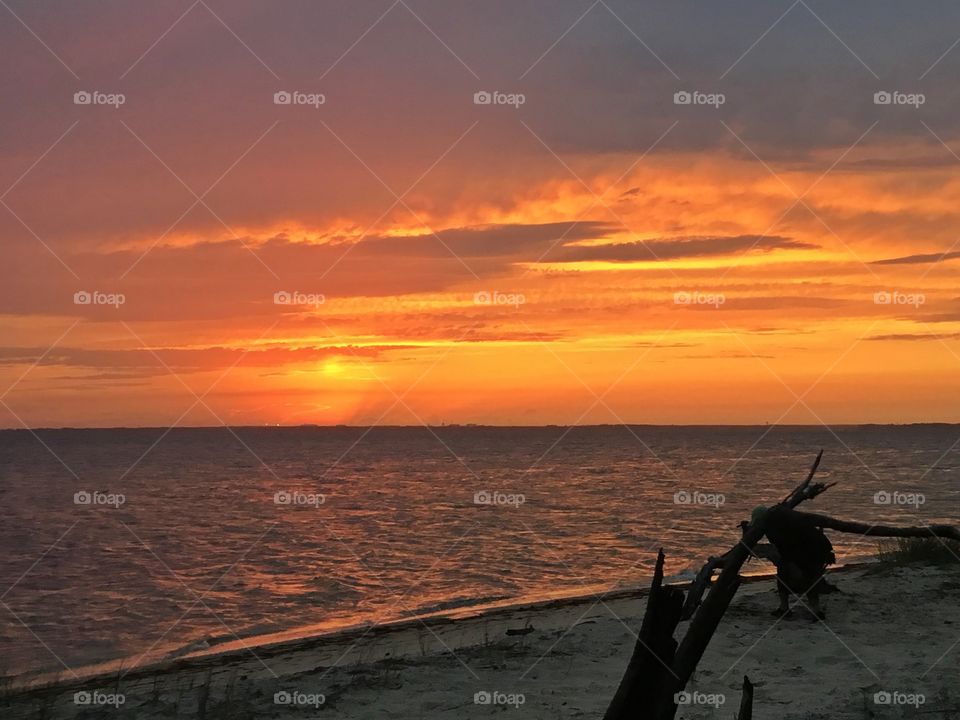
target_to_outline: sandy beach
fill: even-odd
[[[0,0],[0,549],[0,720],[604,720],[960,719],[960,2],[680,2],[613,0],[59,0]],[[809,594],[811,607],[786,608],[790,588]]]
[[[206,649],[124,675],[116,670],[80,681],[68,676],[50,687],[8,697],[2,715],[12,718],[292,718],[317,716],[335,718],[457,718],[520,717],[541,719],[601,717],[617,686],[633,648],[645,604],[643,589],[479,612],[472,610],[325,636],[275,639],[272,643],[254,645],[252,640]],[[960,711],[960,671],[955,664],[960,631],[956,610],[960,587],[960,564],[941,566],[875,564],[836,569],[831,576],[842,592],[827,597],[827,622],[817,621],[801,606],[789,618],[777,620],[769,614],[777,603],[771,578],[749,578],[733,602],[704,657],[676,717],[683,718],[733,717],[744,673],[757,685],[753,716],[761,718],[952,718]]]

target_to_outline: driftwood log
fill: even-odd
[[[752,524],[739,542],[726,554],[727,560],[716,582],[712,584],[699,610],[689,625],[685,636],[678,646],[673,665],[673,674],[668,677],[669,684],[656,707],[659,713],[650,717],[668,720],[675,716],[676,704],[672,701],[675,695],[683,690],[705,651],[711,638],[740,585],[739,571],[751,554],[753,547],[764,535],[766,528],[766,513]]]
[[[936,537],[947,539],[960,540],[957,528],[947,525],[936,525],[916,527],[897,527],[842,520],[825,515],[796,511],[812,521],[816,526],[859,535],[879,537]],[[699,607],[703,594],[711,582],[715,571],[723,568],[728,559],[729,551],[723,555],[709,558],[693,580],[687,593],[682,616],[684,620],[690,619]],[[824,452],[821,448],[805,480],[786,496],[780,504],[793,509],[806,500],[812,500],[836,484],[812,483],[813,478],[820,464]],[[769,560],[775,564],[779,555],[771,545],[761,543],[755,546],[752,557]],[[742,526],[746,532],[746,522]]]
[[[650,593],[639,636],[625,674],[603,720],[673,720],[677,710],[677,696],[686,686],[740,585],[739,571],[748,558],[770,556],[770,550],[758,545],[760,539],[765,536],[769,512],[763,512],[751,522],[742,524],[742,537],[732,548],[718,558],[711,558],[698,575],[686,595],[678,589],[663,586],[665,556],[660,549]],[[822,456],[821,450],[805,480],[774,507],[785,507],[806,518],[817,527],[870,536],[889,537],[937,537],[960,541],[960,529],[947,525],[903,528],[875,525],[793,510],[801,502],[812,499],[833,486],[812,482]],[[739,716],[740,720],[752,720],[753,686],[745,675]],[[686,633],[679,643],[673,637],[680,620],[693,616]],[[721,569],[716,582],[711,582],[714,569]],[[700,599],[708,586],[709,590],[701,604]]]
[[[687,593],[682,615],[682,619],[686,620],[691,618],[699,606],[704,593],[711,582],[714,572],[723,568],[729,559],[730,551],[723,555],[709,558],[707,562],[696,575]],[[805,479],[788,494],[780,503],[792,509],[806,500],[812,500],[836,484],[812,483],[822,459],[824,449],[820,449]],[[777,555],[775,549],[768,545],[762,544],[756,547],[752,554],[753,557],[777,561]],[[741,527],[746,534],[746,523]]]
[[[665,558],[662,548],[659,552],[646,609],[635,648],[619,687],[605,715],[603,720],[621,720],[641,717],[648,706],[649,698],[653,697],[672,672],[670,665],[673,661],[677,646],[674,633],[679,622],[684,593],[678,589],[663,586],[664,564]]]
[[[862,522],[837,519],[826,515],[796,511],[797,516],[802,516],[818,527],[832,529],[842,532],[874,537],[908,537],[925,538],[936,537],[960,542],[960,529],[954,526],[942,524],[925,526],[899,527],[871,524]]]
[[[750,555],[753,547],[765,533],[766,514],[753,523],[740,541],[725,555],[728,559],[716,582],[711,587],[700,610],[690,624],[686,634],[678,646],[673,636],[680,619],[684,595],[679,589],[662,586],[664,555],[660,550],[650,596],[634,652],[615,696],[604,716],[604,720],[637,720],[644,717],[653,720],[670,720],[675,717],[677,708],[676,697],[684,689],[740,584],[739,570]],[[658,621],[663,623],[663,627],[656,628]]]

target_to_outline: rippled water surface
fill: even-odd
[[[313,624],[339,626],[500,599],[525,600],[640,583],[648,576],[658,547],[665,547],[670,574],[679,575],[730,545],[739,532],[735,525],[757,504],[775,502],[804,477],[819,447],[827,448],[819,477],[841,483],[807,508],[845,517],[905,524],[957,518],[960,427],[952,426],[813,428],[677,428],[636,426],[573,428],[322,428],[81,430],[0,432],[0,495],[5,519],[0,527],[0,674],[52,669],[150,652],[169,652],[202,639],[225,639]],[[841,560],[873,553],[876,544],[834,537]],[[879,491],[922,494],[921,506],[876,504],[873,496]],[[76,504],[74,495],[86,492],[115,504]],[[478,492],[505,504],[477,504]]]

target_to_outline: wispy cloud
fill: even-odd
[[[942,253],[934,253],[916,254],[885,259],[874,261],[873,264],[880,265],[902,265],[935,263],[960,258],[960,251],[950,251]]]
[[[818,249],[818,245],[777,236],[738,235],[730,236],[680,238],[662,238],[632,242],[585,246],[581,245],[564,245],[548,255],[544,261],[551,262],[605,261],[611,262],[662,261],[689,258],[730,255],[746,252],[760,253],[783,249],[804,250]]]

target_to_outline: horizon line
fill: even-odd
[[[582,424],[549,423],[532,425],[517,424],[462,423],[422,424],[326,424],[312,423],[282,424],[196,425],[188,426],[138,425],[71,426],[1,427],[0,432],[96,431],[127,430],[214,430],[285,429],[419,429],[451,428],[490,429],[605,428],[637,427],[656,428],[777,428],[816,429],[874,427],[960,426],[960,422],[936,421],[914,421],[910,422],[849,422],[828,424],[816,423],[785,423],[781,424],[757,423],[605,423]]]

